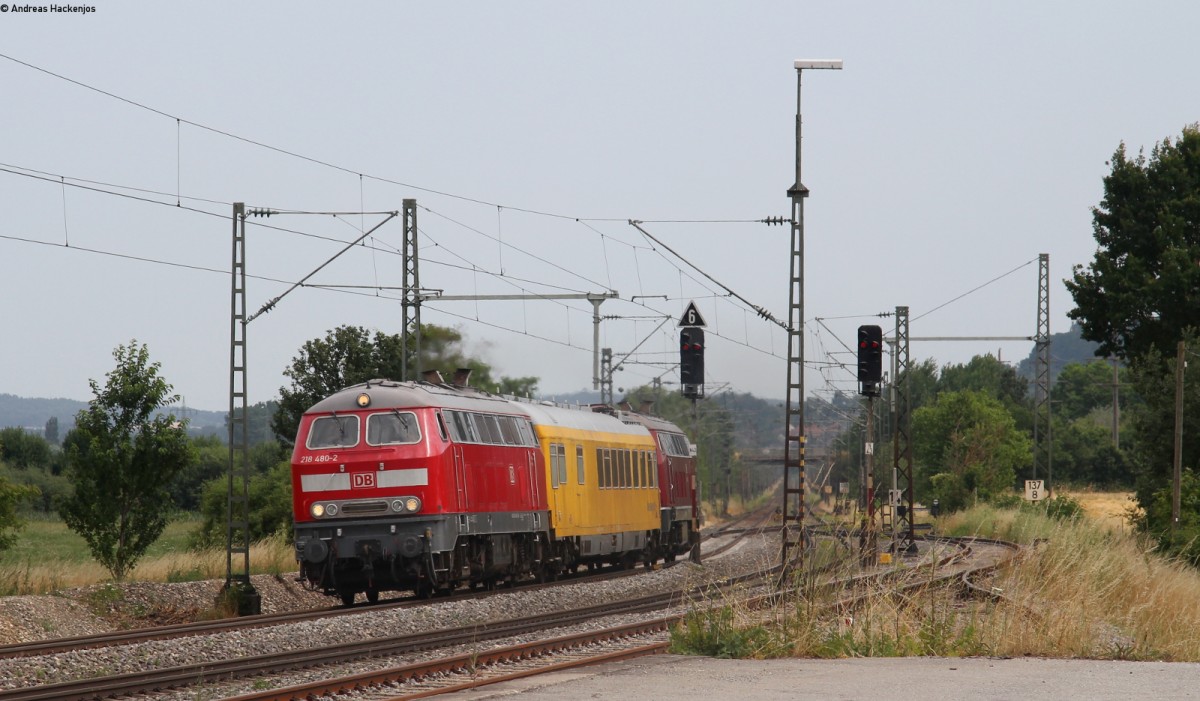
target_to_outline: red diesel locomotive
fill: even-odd
[[[465,584],[491,586],[529,576],[548,578],[586,565],[647,563],[691,551],[698,561],[699,530],[694,458],[681,431],[666,421],[630,412],[596,411],[514,401],[468,387],[463,376],[454,383],[373,381],[343,389],[313,406],[302,416],[292,460],[296,552],[302,578],[317,589],[351,603],[360,591],[372,602],[385,590],[413,590],[425,596]]]
[[[648,429],[657,446],[657,467],[660,491],[661,528],[666,549],[665,559],[672,561],[679,555],[689,553],[694,561],[700,562],[700,514],[696,475],[695,449],[681,429],[666,420],[643,413],[621,412],[622,420],[636,421]]]

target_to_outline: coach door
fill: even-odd
[[[537,470],[536,451],[532,450],[527,450],[527,472],[530,485],[530,496],[531,500],[530,507],[536,509],[540,504],[540,496],[539,475]]]
[[[460,511],[468,510],[467,487],[466,481],[467,475],[463,453],[463,447],[458,444],[453,444],[454,466],[454,476],[456,500],[456,508]]]

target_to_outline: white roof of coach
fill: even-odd
[[[519,404],[526,410],[534,424],[603,432],[645,436],[649,437],[649,433],[644,426],[626,424],[610,414],[592,411],[585,408],[578,409],[566,408],[545,404]]]

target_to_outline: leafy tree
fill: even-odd
[[[53,512],[57,503],[70,495],[72,490],[70,482],[65,475],[54,474],[51,470],[44,468],[14,469],[0,462],[0,480],[19,487],[28,487],[21,501],[21,508],[27,508],[46,513]]]
[[[939,385],[939,370],[935,360],[931,358],[915,363],[911,363],[906,373],[911,406],[912,410],[932,404],[942,389]]]
[[[247,407],[248,444],[252,446],[262,443],[275,441],[275,437],[272,427],[272,422],[279,408],[278,402],[273,400],[264,402],[259,402]],[[220,439],[227,439],[229,435],[229,417],[227,413],[224,418],[224,430],[220,435]],[[240,434],[234,436],[235,444],[240,445],[241,438]]]
[[[50,444],[41,437],[27,432],[21,428],[9,427],[0,430],[0,459],[17,469],[44,468],[51,464],[51,451]]]
[[[985,393],[997,399],[1013,415],[1021,419],[1027,419],[1026,397],[1028,392],[1028,382],[1017,374],[1016,369],[1000,361],[992,355],[976,355],[966,365],[948,365],[943,367],[937,386],[939,393],[956,392],[967,390]],[[1029,420],[1022,420],[1020,424],[1029,424]]]
[[[229,463],[229,446],[217,436],[192,437],[192,459],[182,468],[168,487],[172,503],[181,510],[194,511],[200,509],[201,495],[206,484],[213,479],[227,474]]]
[[[293,442],[299,426],[299,418],[307,409],[322,398],[347,386],[370,379],[399,377],[401,373],[401,341],[399,336],[376,331],[372,337],[371,332],[362,327],[341,326],[328,332],[325,338],[306,341],[284,374],[292,380],[292,386],[280,388],[279,408],[272,421],[272,427],[280,441]]]
[[[285,460],[277,463],[267,470],[251,477],[248,487],[248,495],[250,518],[249,530],[251,539],[256,540],[278,533],[286,533],[288,541],[292,540],[293,507],[290,462]],[[217,478],[207,483],[203,489],[200,510],[204,520],[192,535],[192,545],[198,547],[212,547],[225,542],[227,523],[227,478]]]
[[[1154,537],[1166,552],[1183,557],[1193,565],[1200,566],[1200,477],[1191,468],[1185,468],[1181,474],[1180,520],[1175,529],[1174,538],[1171,533],[1172,499],[1172,488],[1169,483],[1153,491],[1148,501],[1142,503],[1146,508],[1134,519],[1138,528]]]
[[[328,332],[324,338],[307,341],[284,373],[292,382],[291,387],[281,387],[279,407],[272,421],[272,428],[280,441],[290,446],[294,440],[302,413],[322,398],[345,387],[372,379],[401,379],[403,344],[401,335],[372,332],[362,327],[341,326]],[[476,359],[466,357],[462,345],[463,337],[458,330],[423,324],[421,348],[423,370],[438,370],[448,380],[457,368],[471,368],[471,385],[493,391],[500,388],[504,393],[532,396],[536,389],[536,378],[503,378],[499,383],[492,378],[490,366]],[[415,359],[410,356],[410,367],[416,367]]]
[[[1054,406],[1054,414],[1071,419],[1082,418],[1098,408],[1107,408],[1111,414],[1113,395],[1113,374],[1111,365],[1101,362],[1075,363],[1066,365],[1051,388],[1050,396]],[[1122,382],[1121,378],[1124,373],[1123,369],[1118,371],[1118,384]]]
[[[1129,445],[1134,467],[1136,496],[1139,504],[1149,515],[1142,525],[1154,524],[1163,518],[1169,518],[1170,510],[1168,500],[1166,516],[1153,512],[1162,505],[1153,495],[1171,484],[1174,460],[1175,394],[1175,354],[1167,358],[1153,349],[1129,367],[1130,384],[1140,401],[1129,408],[1128,419],[1132,430],[1122,433],[1122,446]],[[1200,453],[1200,381],[1185,375],[1183,401],[1183,428],[1182,443],[1184,467],[1193,466]],[[1195,347],[1196,339],[1190,337],[1185,339],[1189,347]]]
[[[1177,140],[1165,139],[1152,149],[1149,159],[1142,153],[1130,159],[1122,142],[1109,163],[1112,172],[1104,178],[1104,196],[1099,206],[1093,208],[1093,232],[1098,248],[1089,267],[1077,265],[1067,285],[1076,305],[1067,315],[1081,323],[1083,338],[1099,343],[1098,356],[1114,355],[1126,361],[1144,356],[1152,347],[1169,354],[1188,328],[1200,327],[1200,210],[1200,125],[1186,126]]]
[[[1029,462],[1031,454],[1031,440],[1017,429],[1014,420],[997,399],[983,392],[966,390],[942,394],[935,404],[917,409],[913,415],[913,444],[917,493],[939,498],[942,508],[951,511],[966,507],[973,499],[986,500],[1012,489],[1018,469]]]
[[[57,445],[60,439],[59,430],[59,422],[57,417],[50,417],[45,424],[44,433],[45,440],[52,445]]]
[[[1089,267],[1075,266],[1073,278],[1066,282],[1077,306],[1068,315],[1081,322],[1083,338],[1099,343],[1097,355],[1119,357],[1129,368],[1130,383],[1138,400],[1127,412],[1132,456],[1136,478],[1137,501],[1147,515],[1138,523],[1168,548],[1172,548],[1159,524],[1170,518],[1169,500],[1164,503],[1160,496],[1169,487],[1173,461],[1174,429],[1174,359],[1176,344],[1182,340],[1194,349],[1194,332],[1200,325],[1200,192],[1200,124],[1187,125],[1176,140],[1168,138],[1155,145],[1148,158],[1142,153],[1130,159],[1123,143],[1110,161],[1111,173],[1104,178],[1104,198],[1093,211],[1093,228],[1098,250]],[[1185,381],[1183,451],[1186,462],[1200,449],[1195,417],[1200,405],[1197,383]]]
[[[1134,485],[1132,468],[1123,452],[1113,446],[1110,427],[1105,426],[1088,417],[1071,420],[1055,416],[1052,431],[1054,447],[1052,467],[1055,485],[1069,483],[1128,489]]]
[[[22,500],[36,495],[36,488],[28,486],[15,484],[0,477],[0,552],[9,548],[16,542],[16,533],[24,526],[18,515],[18,506]]]
[[[83,537],[93,556],[120,582],[166,527],[171,504],[168,487],[192,456],[185,426],[172,415],[154,415],[157,408],[179,400],[170,394],[172,387],[160,375],[160,364],[150,362],[148,348],[133,341],[127,346],[119,346],[112,352],[117,364],[103,388],[94,380],[89,382],[96,399],[76,415],[76,428],[68,434],[68,469],[75,486],[74,494],[61,502],[59,511],[68,527]]]

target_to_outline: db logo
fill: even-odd
[[[351,485],[352,489],[376,488],[376,475],[372,472],[363,472],[361,473],[351,473]]]

